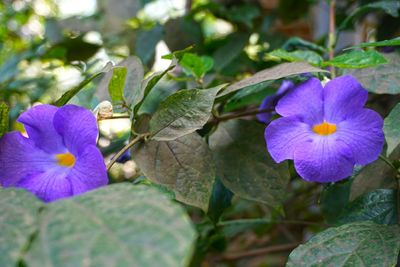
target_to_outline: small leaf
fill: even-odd
[[[122,102],[123,100],[123,94],[125,81],[127,70],[125,67],[114,67],[112,71],[113,73],[108,87],[110,96],[113,102]]]
[[[345,49],[345,50],[357,48],[373,47],[390,46],[399,46],[400,44],[400,37],[395,38],[390,40],[387,40],[375,42],[370,42],[362,43],[359,45],[349,47]]]
[[[204,140],[196,133],[183,136],[175,140],[163,142],[151,141],[135,146],[132,151],[133,159],[138,165],[146,177],[154,182],[165,186],[175,192],[177,200],[181,201],[187,204],[195,206],[207,211],[215,177],[215,168],[210,150]]]
[[[400,94],[400,56],[396,53],[391,54],[386,54],[385,57],[389,62],[388,64],[379,65],[375,67],[355,70],[350,70],[344,72],[353,76],[370,92],[378,94]]]
[[[214,64],[214,62],[212,58],[207,56],[197,56],[196,54],[190,53],[185,53],[179,63],[182,67],[186,74],[191,75],[192,75],[198,79],[203,78],[204,74],[211,70]]]
[[[218,222],[221,216],[225,209],[231,205],[231,200],[233,196],[233,193],[225,187],[219,178],[218,177],[215,181],[213,188],[212,194],[210,200],[208,213],[207,214],[211,219],[214,223]]]
[[[216,50],[213,55],[215,68],[217,71],[221,71],[227,66],[236,58],[240,55],[247,43],[249,38],[248,34],[239,33],[235,33],[227,37],[227,42]]]
[[[126,78],[124,86],[124,98],[127,105],[133,109],[143,98],[144,94],[144,90],[141,86],[144,75],[144,71],[143,66],[139,58],[131,56],[120,62],[117,66],[126,67],[127,71]]]
[[[250,77],[235,83],[229,86],[218,95],[218,97],[222,97],[229,94],[237,91],[243,88],[247,87],[267,81],[280,79],[288,76],[310,72],[328,72],[328,71],[317,68],[303,62],[296,62],[292,63],[284,63],[268,69],[263,70],[254,74],[254,75]]]
[[[323,66],[333,66],[341,68],[365,68],[375,66],[382,64],[388,63],[384,56],[378,52],[374,50],[367,51],[359,50],[355,50],[335,57],[332,59],[323,63]]]
[[[384,129],[385,137],[388,147],[386,153],[388,157],[400,143],[400,103],[398,103],[392,110],[389,115],[385,118],[384,123]]]
[[[322,213],[323,213],[324,217],[329,224],[334,224],[335,220],[338,218],[344,207],[348,204],[349,200],[351,185],[353,180],[347,179],[347,180],[336,183],[329,184],[325,185],[323,190],[321,194],[320,204]]]
[[[11,189],[0,189],[0,229],[1,227],[0,236],[0,266],[17,266],[18,261],[21,256],[23,250],[28,244],[32,234],[37,230],[38,214],[39,214],[38,209],[44,204],[31,194],[23,190]]]
[[[400,248],[400,229],[397,225],[395,226],[378,225],[371,222],[359,222],[339,226],[341,227],[330,228],[314,236],[306,243],[301,245],[291,252],[286,266],[289,267],[293,266],[297,267],[308,266],[333,266],[337,267],[346,266],[367,266],[371,267],[392,266],[396,265],[398,253]]]
[[[397,216],[397,200],[396,191],[392,189],[379,189],[372,192],[369,192],[359,197],[353,201],[346,205],[338,217],[335,221],[335,224],[343,224],[360,221],[372,221],[378,224],[385,224],[389,225],[393,224],[397,224],[398,217]]]
[[[303,61],[307,62],[312,65],[319,66],[323,60],[321,56],[317,53],[312,51],[302,50],[298,50],[289,52],[282,49],[278,49],[268,53],[268,56],[276,57],[284,60],[292,62]]]
[[[9,117],[9,109],[6,103],[0,102],[0,137],[1,137],[8,131]]]
[[[193,132],[198,129],[199,129],[208,121],[216,95],[225,85],[221,85],[216,87],[208,89],[202,89],[182,90],[169,96],[161,103],[150,122],[150,131],[153,139],[161,141],[173,140],[177,138]]]
[[[159,266],[182,267],[187,266],[191,256],[196,234],[187,215],[182,208],[156,189],[141,185],[136,186],[124,183],[107,186],[67,200],[58,201],[47,205],[41,216],[40,229],[24,259],[32,267],[55,266],[59,267],[80,266],[94,266],[98,267],[119,266]]]
[[[289,175],[286,164],[276,164],[269,155],[265,147],[264,134],[264,126],[254,121],[236,120],[232,120],[224,123],[220,123],[217,130],[210,136],[209,141],[210,147],[213,152],[217,165],[218,174],[225,186],[234,193],[243,198],[256,201],[261,202],[273,208],[277,208],[284,199],[286,187],[289,180]]]

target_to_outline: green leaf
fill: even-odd
[[[98,77],[104,73],[104,71],[99,72],[91,76],[83,81],[78,85],[64,93],[54,104],[56,106],[62,106],[66,104],[78,93],[87,85],[93,80]]]
[[[387,144],[387,148],[386,155],[389,156],[400,143],[400,103],[398,103],[391,111],[389,115],[385,118],[384,123],[384,129],[385,137]]]
[[[171,59],[175,58],[178,60],[181,60],[183,56],[184,55],[192,50],[193,50],[194,46],[192,45],[186,48],[181,50],[175,51],[172,53],[164,55],[160,58],[165,59],[173,60]]]
[[[218,222],[221,216],[225,209],[231,205],[231,201],[233,194],[232,192],[225,187],[219,178],[216,178],[215,181],[213,188],[212,194],[210,199],[209,208],[207,215],[214,223]]]
[[[231,21],[244,24],[245,25],[250,28],[251,26],[252,28],[253,20],[260,15],[260,10],[257,6],[253,5],[246,4],[244,5],[233,5],[226,13],[227,18]]]
[[[379,189],[393,189],[397,187],[396,178],[397,173],[381,159],[379,159],[374,162],[366,166],[354,177],[351,188],[350,195],[350,199],[351,201],[364,194],[368,192],[376,191],[374,190]],[[389,160],[396,160],[400,159],[400,147],[398,147],[390,154]]]
[[[359,222],[339,226],[341,227],[330,228],[314,236],[306,243],[301,245],[291,252],[286,266],[289,267],[293,266],[297,267],[306,266],[333,266],[337,267],[346,266],[366,266],[370,267],[393,266],[397,263],[397,258],[400,247],[400,228],[397,226],[392,226],[378,225],[371,222]]]
[[[282,46],[282,47],[284,50],[291,51],[299,49],[304,50],[312,50],[316,52],[322,53],[322,54],[327,52],[327,49],[324,47],[308,41],[298,37],[290,37]]]
[[[8,131],[9,117],[9,109],[6,103],[0,102],[0,137],[1,137]]]
[[[155,48],[158,42],[162,39],[163,35],[163,27],[160,25],[156,25],[156,26],[150,29],[151,30],[146,30],[142,29],[138,31],[135,42],[135,53],[141,60],[144,64],[148,64],[154,57],[155,53]]]
[[[187,204],[195,206],[207,211],[215,177],[215,167],[210,150],[204,140],[196,133],[183,136],[175,140],[163,142],[151,141],[137,145],[132,150],[133,159],[138,165],[146,177],[154,182],[165,186],[175,192],[177,200],[181,201]]]
[[[236,120],[232,120],[220,124],[215,132],[210,136],[209,141],[210,147],[213,152],[217,165],[218,174],[225,186],[234,193],[243,198],[260,202],[265,204],[273,208],[277,208],[284,199],[286,187],[289,180],[289,175],[286,164],[276,164],[269,155],[265,147],[264,134],[264,126],[254,121]]]
[[[127,105],[133,109],[143,98],[144,94],[144,90],[141,86],[144,75],[144,71],[143,66],[140,59],[134,56],[130,56],[118,64],[117,66],[126,67],[127,71],[124,87],[124,98]]]
[[[249,38],[248,34],[239,33],[235,33],[227,37],[227,42],[216,50],[213,55],[214,60],[215,70],[221,71],[227,66],[236,58],[240,55],[247,43]]]
[[[323,66],[333,66],[341,68],[365,68],[375,66],[382,64],[388,63],[384,56],[378,52],[374,50],[367,51],[359,50],[355,50],[335,57],[328,61],[323,62]]]
[[[282,49],[273,50],[273,51],[269,53],[268,52],[268,56],[277,57],[277,58],[292,62],[303,61],[307,62],[312,65],[319,66],[323,60],[321,56],[317,53],[313,51],[302,50],[298,50],[290,52],[286,51]]]
[[[397,201],[396,190],[390,189],[379,189],[372,192],[369,192],[359,197],[345,206],[340,215],[336,218],[335,223],[340,225],[343,224],[360,221],[372,221],[378,224],[397,224],[398,217],[397,216]]]
[[[357,48],[373,47],[390,46],[399,46],[400,44],[400,37],[395,38],[390,40],[387,40],[375,42],[370,42],[362,43],[359,45],[349,47],[345,49],[345,50]]]
[[[381,10],[394,17],[398,17],[399,15],[400,2],[396,0],[392,0],[394,1],[381,1],[372,3],[362,6],[361,7],[357,9],[348,16],[346,18],[340,25],[338,28],[339,31],[344,29],[354,24],[354,20],[362,15],[370,12],[376,10]]]
[[[127,69],[124,67],[114,67],[112,71],[112,75],[108,88],[110,96],[113,102],[121,102],[124,100],[123,97],[124,86],[127,72]]]
[[[188,217],[182,208],[156,189],[146,186],[123,183],[110,185],[74,198],[55,202],[48,205],[42,213],[39,232],[24,259],[32,267],[55,266],[59,267],[80,266],[94,266],[98,267],[119,266],[169,266],[173,267],[186,266],[190,259],[196,235]]]
[[[214,65],[214,61],[211,57],[205,56],[197,56],[196,54],[190,53],[185,53],[179,63],[182,67],[185,73],[189,75],[192,75],[198,79],[202,78],[206,72],[207,72],[212,69],[213,65]]]
[[[392,54],[386,54],[385,57],[389,62],[388,64],[379,65],[375,67],[355,70],[348,70],[344,72],[353,76],[370,92],[378,94],[400,94],[400,56],[396,53]]]
[[[317,68],[303,62],[295,62],[291,63],[286,63],[280,64],[274,67],[266,69],[256,73],[252,76],[248,78],[244,79],[229,86],[218,95],[218,97],[222,97],[229,94],[237,91],[244,88],[261,83],[266,81],[275,80],[293,75],[305,73],[310,72],[328,72],[328,71]]]
[[[42,207],[42,203],[31,194],[23,190],[11,189],[0,189],[0,229],[1,227],[0,236],[0,266],[17,266],[17,261],[19,260],[24,249],[28,244],[32,234],[37,230],[38,212],[39,208]]]
[[[191,133],[198,129],[202,128],[204,124],[208,121],[216,95],[225,85],[221,85],[216,87],[208,89],[200,89],[182,90],[169,96],[161,103],[150,122],[150,132],[153,139],[161,141],[173,140],[184,135]]]
[[[321,194],[320,204],[322,213],[323,213],[324,217],[329,224],[334,224],[335,221],[339,216],[343,208],[348,204],[349,200],[351,186],[352,180],[348,179],[341,182],[329,184],[325,185],[323,190]]]

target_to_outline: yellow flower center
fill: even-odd
[[[336,124],[331,124],[325,121],[323,123],[319,124],[313,126],[313,131],[318,134],[323,136],[330,135],[336,132]]]
[[[57,154],[56,157],[57,160],[59,165],[67,167],[73,167],[75,163],[75,156],[68,152],[67,153],[61,154]]]

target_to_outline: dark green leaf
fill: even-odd
[[[252,27],[252,21],[257,17],[260,15],[260,10],[257,6],[253,5],[233,5],[226,13],[227,18],[232,21],[234,22],[241,23],[249,27]]]
[[[221,85],[216,87],[208,89],[203,89],[181,90],[165,99],[160,105],[150,122],[150,131],[153,139],[161,141],[172,140],[195,131],[196,130],[201,128],[208,121],[216,95],[225,85]]]
[[[9,109],[6,103],[0,102],[0,137],[1,137],[8,131],[9,115]]]
[[[171,59],[175,58],[178,60],[181,60],[184,54],[185,54],[193,50],[194,46],[192,45],[186,48],[181,50],[175,51],[172,53],[165,55],[164,55],[160,58],[165,59],[173,60]]]
[[[277,223],[270,219],[258,218],[256,219],[242,219],[227,221],[225,221],[218,223],[218,226],[221,227],[225,235],[229,237],[236,235],[241,232],[246,231],[262,226],[268,226]]]
[[[346,18],[341,24],[338,28],[338,30],[342,30],[352,25],[354,20],[362,15],[370,12],[376,10],[381,10],[394,17],[398,17],[399,15],[400,2],[396,0],[392,0],[394,1],[381,1],[372,3],[362,6],[358,8],[348,16]]]
[[[378,224],[397,224],[397,201],[396,190],[390,189],[379,189],[372,192],[369,192],[359,197],[347,205],[346,206],[335,221],[335,224],[343,224],[360,221],[372,221]]]
[[[108,88],[110,96],[113,102],[122,102],[123,100],[123,93],[127,70],[125,67],[114,67],[112,71],[112,75]]]
[[[15,266],[21,256],[23,249],[27,246],[32,234],[37,230],[38,212],[43,203],[38,200],[31,194],[23,190],[9,189],[0,189],[0,255],[1,253],[0,262],[0,266],[8,267]]]
[[[118,64],[117,66],[126,67],[127,71],[125,83],[124,88],[124,98],[127,105],[133,109],[143,98],[144,94],[144,90],[141,86],[144,75],[144,71],[143,66],[140,59],[134,56],[130,56]]]
[[[227,66],[237,57],[238,57],[243,50],[248,41],[249,37],[248,34],[235,33],[228,37],[227,43],[217,49],[213,54],[215,70],[220,71],[224,69]]]
[[[385,56],[389,63],[370,68],[354,70],[349,70],[345,73],[352,75],[370,92],[378,94],[400,94],[400,56],[396,53],[386,55]]]
[[[392,110],[389,115],[385,118],[384,123],[384,129],[385,137],[387,144],[387,149],[386,153],[388,157],[400,143],[400,103],[398,103]],[[400,88],[400,83],[399,86]]]
[[[213,68],[214,62],[212,58],[207,56],[197,56],[196,54],[190,53],[185,53],[182,58],[179,62],[183,69],[186,74],[191,75],[192,75],[198,79],[202,78],[204,75],[206,73]]]
[[[333,66],[341,68],[356,68],[354,69],[362,68],[366,68],[388,63],[384,56],[378,52],[374,50],[367,51],[359,50],[355,50],[350,52],[337,56],[330,60],[325,62],[323,62],[323,66]]]
[[[135,186],[126,183],[110,185],[71,199],[55,202],[48,205],[42,214],[39,233],[24,258],[30,267],[41,267],[94,266],[98,267],[119,266],[161,266],[182,267],[186,266],[191,256],[195,238],[195,233],[188,217],[182,208],[159,191],[147,186]]]
[[[400,247],[400,228],[397,226],[392,226],[378,225],[371,222],[358,222],[339,226],[341,227],[330,228],[320,233],[313,237],[306,243],[298,247],[290,254],[287,267],[295,266],[293,267],[311,266],[316,267],[321,266],[333,266],[337,267],[346,266],[366,266],[370,267],[393,266],[397,263],[397,258]]]
[[[307,50],[312,50],[321,53],[326,53],[327,51],[328,50],[324,47],[300,38],[298,37],[291,37],[283,44],[282,49],[289,51],[298,50],[296,49]]]
[[[216,178],[213,188],[212,194],[210,199],[209,208],[207,215],[211,218],[214,223],[218,222],[220,217],[225,209],[231,205],[231,200],[233,195],[232,192],[225,187],[219,178]]]
[[[329,224],[333,224],[343,209],[349,201],[350,192],[352,180],[348,179],[342,182],[331,184],[327,184],[324,188],[321,194],[321,198],[320,203],[322,212],[326,220]]]
[[[137,34],[135,44],[135,53],[141,60],[144,64],[148,64],[153,58],[155,54],[155,48],[158,42],[162,39],[163,33],[163,27],[160,25],[156,25],[156,26],[149,30],[140,30]]]
[[[349,49],[359,48],[372,47],[391,46],[399,46],[400,44],[400,37],[395,38],[390,40],[387,40],[375,42],[370,42],[359,44],[361,45],[352,46],[348,48],[346,48],[346,50]]]
[[[312,65],[319,66],[323,60],[321,56],[317,53],[312,51],[302,50],[298,50],[290,52],[286,51],[282,49],[278,49],[268,53],[268,56],[277,57],[277,58],[292,62],[303,61],[307,62]]]
[[[266,81],[275,80],[293,75],[305,73],[310,72],[327,72],[327,71],[312,66],[306,63],[302,62],[294,62],[292,63],[284,63],[274,67],[260,71],[250,77],[235,83],[229,86],[218,95],[218,97],[221,97],[239,90],[246,87],[264,82]]]
[[[264,134],[264,126],[254,121],[237,120],[233,120],[219,124],[218,128],[210,137],[209,142],[215,158],[217,165],[218,174],[225,186],[234,193],[243,198],[260,202],[274,208],[278,207],[285,197],[285,192],[289,177],[286,164],[276,164],[269,155],[265,147]]]
[[[140,168],[146,177],[154,182],[165,186],[175,192],[177,200],[181,201],[187,204],[199,207],[206,211],[208,208],[209,202],[215,177],[215,168],[210,150],[204,140],[196,133],[183,136],[175,140],[163,142],[151,141],[135,146],[132,151],[133,158]]]

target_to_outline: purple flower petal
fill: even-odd
[[[337,133],[338,138],[347,144],[352,149],[356,165],[357,163],[362,165],[367,164],[377,159],[382,150],[384,143],[384,134],[382,129],[383,125],[383,120],[379,114],[372,110],[368,109],[362,109],[347,116],[347,119],[338,124]]]
[[[333,182],[341,180],[351,175],[353,170],[354,163],[352,150],[347,144],[342,141],[338,140],[333,135],[330,137],[322,137],[316,136],[312,142],[308,142],[298,145],[294,153],[294,162],[296,170],[301,177],[306,180],[325,183],[328,182]]]
[[[89,146],[78,156],[76,163],[69,174],[69,178],[71,182],[73,195],[79,194],[105,185],[108,183],[108,178],[107,174],[106,169],[102,155],[98,148],[94,146]]]
[[[23,188],[31,192],[41,199],[46,202],[50,202],[59,199],[68,197],[72,195],[71,184],[67,177],[69,170],[64,167],[55,167],[42,173],[34,174],[25,177],[17,183],[16,187]]]
[[[53,124],[53,119],[54,115],[58,109],[57,107],[50,105],[38,105],[21,114],[17,121],[23,123],[30,139],[34,142],[37,147],[47,152],[52,153],[61,153],[65,152],[65,146],[63,145],[63,141],[60,135],[56,131]]]
[[[5,187],[13,186],[24,177],[43,172],[48,169],[53,168],[56,164],[56,159],[51,155],[37,148],[32,140],[24,137],[18,132],[14,131],[6,134],[0,139],[0,184]]]
[[[62,137],[65,145],[71,153],[76,156],[80,154],[82,149],[90,145],[96,145],[96,141],[98,133],[96,119],[92,113],[88,110],[84,108],[73,105],[65,105],[58,110],[55,114],[53,123],[56,130]]]
[[[300,121],[297,117],[292,116],[290,117],[286,117],[280,118],[271,122],[268,126],[265,131],[265,139],[267,143],[267,148],[270,154],[275,161],[279,163],[280,162],[287,159],[293,159],[295,149],[302,144],[307,142],[311,140],[310,137],[312,134],[310,127],[306,124]]]
[[[300,117],[306,122],[312,124],[320,123],[323,119],[323,88],[319,80],[315,78],[311,78],[297,86],[283,97],[279,101],[276,107],[277,113],[283,116],[291,116],[295,115]]]
[[[328,122],[332,123],[336,123],[346,118],[347,115],[352,114],[355,110],[363,108],[368,98],[368,94],[366,90],[358,83],[356,79],[349,75],[336,78],[330,81],[325,85],[324,92],[324,108],[325,118]]]

